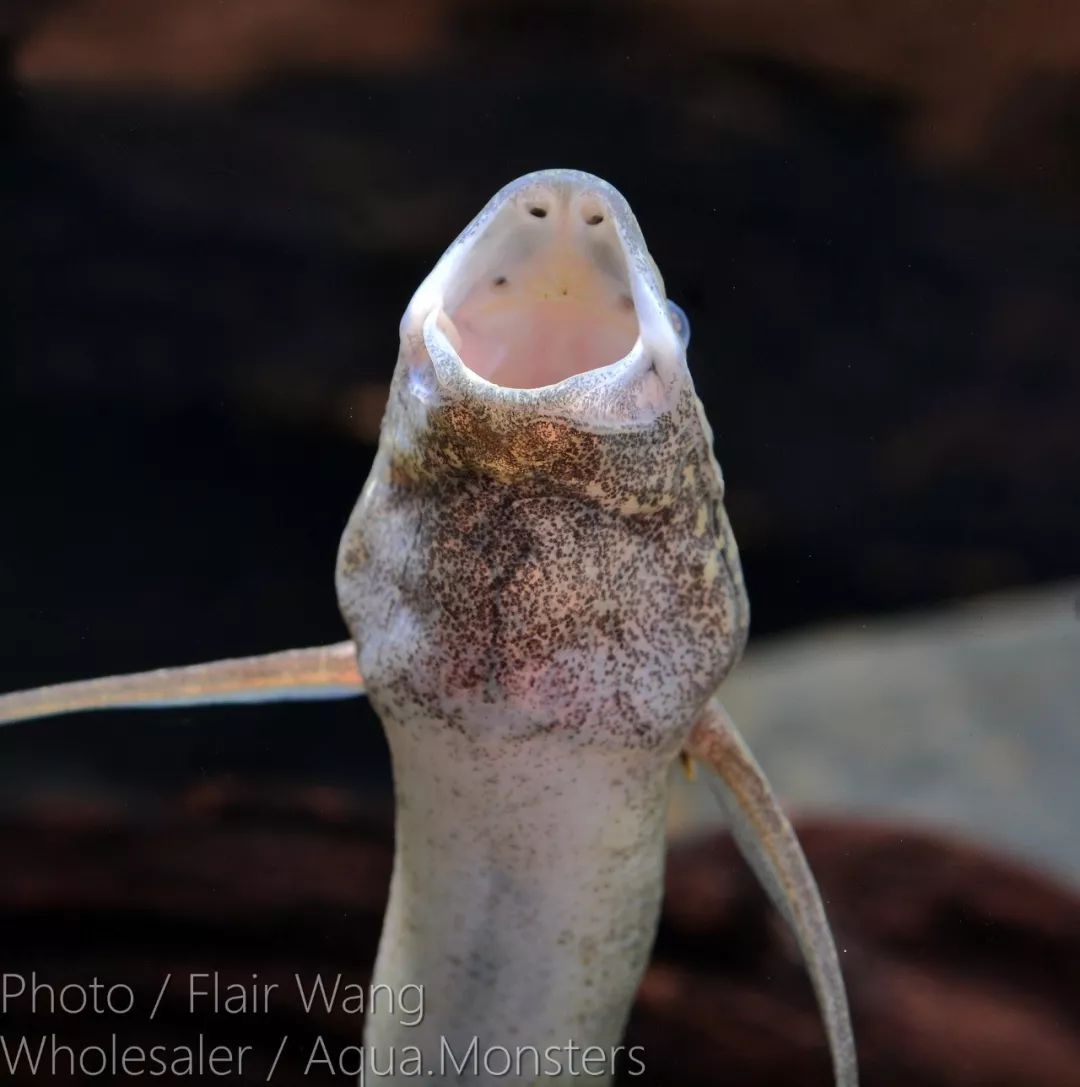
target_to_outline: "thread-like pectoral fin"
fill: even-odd
[[[155,708],[203,704],[351,698],[364,693],[363,682],[357,667],[355,643],[349,641],[330,646],[287,650],[269,654],[60,684],[0,695],[0,725],[28,719],[86,710],[120,708]]]
[[[765,775],[721,704],[714,699],[691,733],[685,751],[716,773],[706,778],[724,810],[739,849],[794,932],[806,962],[824,1020],[832,1056],[837,1087],[857,1087],[857,1063],[847,1000],[837,953],[818,887],[791,825],[781,810]]]

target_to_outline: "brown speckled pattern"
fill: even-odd
[[[731,667],[745,640],[746,610],[735,544],[724,512],[721,487],[689,388],[671,410],[645,429],[591,434],[562,420],[529,418],[517,407],[464,400],[434,407],[405,442],[399,426],[389,425],[368,485],[346,531],[339,560],[338,583],[341,607],[359,648],[360,667],[375,706],[387,717],[404,723],[422,712],[466,732],[474,727],[464,709],[475,702],[500,709],[513,708],[529,717],[528,735],[558,730],[579,745],[660,747],[670,756],[681,746],[682,732]],[[388,414],[410,395],[406,381],[395,382]]]
[[[738,556],[722,503],[723,487],[689,380],[676,388],[671,406],[646,425],[596,432],[477,391],[421,402],[410,383],[410,359],[403,357],[394,380],[376,464],[341,542],[337,584],[342,611],[355,638],[369,696],[384,722],[394,761],[398,809],[396,865],[375,979],[392,986],[425,984],[428,1016],[419,1027],[403,1027],[389,1015],[370,1019],[365,1040],[377,1050],[418,1044],[435,1061],[443,1037],[457,1050],[479,1034],[479,1045],[617,1045],[652,942],[660,900],[668,771],[700,710],[743,650],[747,613]],[[491,1083],[533,1082],[502,1075]]]

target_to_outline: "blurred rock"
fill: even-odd
[[[822,628],[750,646],[746,659],[724,685],[721,695],[786,805],[795,810],[837,810],[861,816],[883,816],[952,829],[995,849],[1006,849],[1080,883],[1080,796],[1076,776],[1080,750],[1080,585],[1065,584],[1037,592],[975,600],[929,615]],[[673,810],[674,825],[683,831],[716,824],[717,808],[703,790],[689,787],[679,776]]]

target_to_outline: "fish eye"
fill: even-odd
[[[667,304],[669,308],[671,318],[676,331],[684,348],[688,346],[690,340],[691,332],[690,324],[686,314],[681,307],[669,299]]]

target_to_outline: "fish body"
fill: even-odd
[[[611,187],[588,175],[551,170],[506,188],[455,245],[467,251],[443,284],[423,286],[403,323],[402,345],[374,467],[341,541],[336,586],[371,701],[384,724],[393,760],[397,807],[395,868],[374,981],[393,990],[423,980],[429,1017],[425,1024],[403,1025],[392,1016],[370,1016],[364,1042],[376,1055],[420,1045],[428,1067],[438,1067],[440,1053],[518,1045],[567,1056],[574,1044],[615,1052],[653,942],[661,897],[668,773],[705,705],[743,650],[748,612],[738,555],[723,504],[723,484],[676,327],[630,211]],[[528,294],[536,254],[521,252],[514,231],[567,233],[568,296],[635,299],[662,334],[640,339],[635,357],[588,369],[589,355],[526,362],[530,374],[567,374],[559,384],[525,389],[493,384],[467,367],[468,332],[457,327],[454,287],[468,302],[492,283],[507,297],[524,281],[518,305],[531,321],[547,300]],[[609,250],[624,259],[583,268],[592,251],[571,235],[583,205],[604,216]],[[503,220],[507,259],[484,262],[471,277],[468,259]],[[480,1074],[479,1083],[533,1083],[530,1064],[520,1078]],[[540,249],[557,293],[561,254]],[[539,225],[528,212],[540,199],[548,213]],[[502,359],[501,378],[514,380],[513,359]],[[575,343],[572,314],[560,342]]]

